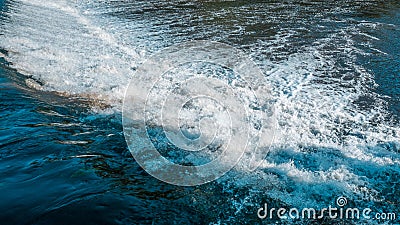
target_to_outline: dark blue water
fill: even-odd
[[[102,117],[88,113],[87,103],[78,99],[66,99],[50,93],[40,93],[29,89],[21,83],[16,72],[6,67],[7,63],[3,60],[0,70],[1,78],[1,132],[1,154],[0,163],[2,179],[0,185],[1,200],[0,205],[1,210],[0,217],[2,224],[130,224],[134,223],[153,224],[172,224],[178,221],[185,223],[200,223],[205,220],[204,212],[195,212],[189,201],[196,195],[188,195],[194,191],[204,192],[204,190],[193,188],[182,188],[164,184],[146,174],[134,161],[127,149],[122,133],[122,128],[118,116]]]
[[[1,43],[0,76],[0,224],[261,224],[366,224],[363,220],[279,220],[261,221],[255,212],[265,201],[276,207],[321,207],[335,204],[336,197],[343,195],[348,196],[350,206],[370,207],[376,212],[400,212],[399,124],[400,116],[400,4],[395,1],[364,1],[331,3],[320,1],[259,1],[201,2],[193,1],[165,2],[130,1],[84,2],[70,6],[80,10],[78,14],[60,15],[57,7],[46,8],[46,4],[38,0],[32,2],[0,0]],[[173,43],[193,39],[210,39],[229,43],[249,53],[266,73],[277,65],[277,74],[268,76],[281,100],[282,133],[291,131],[291,124],[283,124],[289,118],[293,118],[292,126],[302,128],[279,140],[286,143],[279,146],[267,156],[266,160],[273,164],[251,174],[234,171],[215,182],[195,187],[180,187],[166,184],[150,176],[136,164],[127,147],[123,136],[120,111],[104,112],[111,107],[100,99],[88,98],[86,94],[119,96],[129,74],[121,68],[126,66],[123,46],[136,46],[148,54]],[[27,78],[45,86],[43,92],[26,83]],[[118,66],[105,72],[97,67],[103,63]],[[291,117],[294,110],[305,110],[296,118]],[[65,56],[57,50],[66,44]],[[360,112],[366,115],[366,119],[355,119]],[[386,223],[399,225],[399,218]],[[72,36],[58,37],[64,31]],[[325,97],[328,106],[321,103],[321,97]],[[372,224],[378,224],[386,221],[367,221]],[[112,41],[106,34],[116,37],[117,41]],[[347,101],[342,100],[348,96],[357,96]],[[352,155],[357,149],[364,154]],[[100,27],[107,33],[96,33]],[[299,97],[294,97],[301,86]],[[113,57],[103,59],[101,54]],[[107,47],[97,47],[105,42]],[[121,79],[112,73],[121,74]]]
[[[366,58],[365,65],[374,73],[375,80],[378,85],[375,89],[376,92],[385,96],[385,100],[388,102],[390,110],[397,121],[399,121],[400,111],[400,42],[398,41],[400,38],[400,30],[396,27],[400,25],[400,12],[397,10],[393,10],[392,7],[396,9],[396,5],[389,5],[382,13],[378,13],[370,15],[370,20],[383,23],[387,23],[395,25],[395,27],[391,26],[387,26],[377,32],[375,31],[367,31],[373,35],[380,36],[380,40],[372,42],[375,47],[388,54],[376,54]]]

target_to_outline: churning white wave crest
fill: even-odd
[[[400,126],[388,118],[387,104],[373,89],[376,85],[372,74],[359,62],[358,57],[370,54],[385,54],[372,46],[370,41],[380,39],[364,32],[365,29],[378,29],[397,26],[335,16],[351,12],[352,8],[328,7],[313,13],[311,6],[297,9],[294,3],[280,3],[211,7],[206,10],[198,10],[197,2],[178,1],[179,9],[168,11],[169,3],[163,1],[156,3],[149,1],[117,1],[15,0],[6,7],[5,22],[1,26],[0,47],[6,51],[5,57],[21,74],[26,75],[26,85],[45,91],[54,91],[64,95],[85,96],[109,103],[116,111],[120,110],[125,90],[137,67],[150,55],[166,46],[193,39],[208,39],[225,42],[246,51],[263,71],[266,80],[272,87],[275,112],[279,119],[274,143],[258,169],[252,172],[240,172],[241,164],[237,168],[234,179],[222,178],[219,182],[230,185],[250,187],[249,200],[260,193],[289,205],[300,206],[327,206],[338,193],[343,193],[355,201],[389,202],[395,194],[385,189],[381,182],[393,183],[395,189],[400,187],[394,178],[400,174],[399,138]],[[259,204],[255,199],[236,203],[239,211],[243,204]],[[235,16],[233,9],[241,12],[241,16]],[[311,30],[318,27],[319,31]],[[389,204],[388,208],[396,207]]]

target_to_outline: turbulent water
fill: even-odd
[[[369,220],[260,220],[257,216],[257,210],[266,203],[276,207],[312,207],[319,209],[335,204],[338,196],[346,196],[349,206],[368,207],[374,212],[400,212],[400,141],[400,4],[396,1],[311,1],[304,0],[234,1],[134,1],[0,0],[0,55],[2,59],[0,70],[0,134],[0,219],[6,224],[236,224],[242,223],[325,224],[399,223],[399,221]],[[128,150],[122,133],[121,112],[123,97],[130,79],[144,60],[165,47],[190,40],[212,40],[228,44],[244,51],[258,64],[272,88],[275,112],[278,117],[277,133],[270,150],[257,170],[251,172],[236,168],[215,182],[195,187],[179,187],[166,184],[150,176],[137,165]]]

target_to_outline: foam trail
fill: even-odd
[[[136,68],[136,60],[139,56],[133,48],[129,48],[120,44],[108,33],[99,27],[92,25],[88,19],[82,16],[80,11],[69,2],[60,0],[50,2],[46,1],[36,0],[32,1],[15,1],[10,7],[10,19],[2,27],[6,34],[0,37],[2,47],[8,51],[7,60],[13,63],[13,67],[22,73],[44,84],[42,90],[55,91],[69,95],[80,95],[89,96],[108,101],[120,101],[123,97],[124,89],[129,78],[132,74],[132,68]]]
[[[335,194],[344,193],[355,200],[371,199],[375,201],[384,201],[385,195],[380,184],[386,178],[392,181],[399,173],[400,158],[398,153],[400,134],[399,125],[387,120],[387,103],[370,89],[375,86],[373,75],[357,61],[359,56],[369,54],[357,43],[361,36],[368,39],[364,44],[371,50],[370,40],[377,41],[376,37],[365,33],[361,29],[380,29],[385,26],[396,27],[392,24],[337,18],[341,14],[349,13],[353,9],[336,7],[332,10],[302,6],[298,9],[306,11],[300,14],[292,3],[275,3],[251,6],[245,5],[234,8],[216,6],[202,11],[197,10],[159,12],[147,1],[84,1],[74,2],[59,0],[49,2],[41,0],[16,0],[9,7],[7,21],[0,26],[4,35],[0,35],[0,47],[8,51],[6,58],[18,71],[44,84],[42,89],[61,93],[91,96],[119,107],[126,87],[135,67],[150,54],[164,46],[194,38],[220,40],[228,40],[249,52],[266,74],[266,78],[273,87],[276,111],[279,118],[279,131],[272,150],[264,160],[260,169],[250,174],[242,171],[239,164],[234,181],[221,179],[226,186],[244,186],[255,192],[248,193],[252,197],[261,192],[278,201],[290,205],[314,205],[326,206]],[[300,38],[315,32],[315,26],[320,30],[319,35],[307,42]],[[247,40],[241,36],[257,35],[260,30],[267,31],[254,39]],[[262,29],[251,30],[250,22],[258,22]],[[356,102],[363,98],[369,98],[369,105],[361,105]],[[230,10],[238,10],[243,14],[233,15]],[[284,21],[271,28],[267,22],[275,25],[277,21]],[[158,1],[168,7],[168,2]],[[265,17],[265,10],[272,15]],[[258,203],[258,199],[253,199],[252,204]],[[394,175],[385,175],[385,170]]]

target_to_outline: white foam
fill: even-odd
[[[329,193],[322,193],[327,199],[312,198],[309,193],[316,193],[329,188],[338,192],[347,191],[351,197],[365,195],[373,198],[376,192],[373,178],[362,178],[363,170],[372,170],[376,167],[383,169],[389,168],[398,171],[400,156],[393,152],[384,152],[378,148],[381,143],[393,143],[399,147],[400,130],[398,126],[391,125],[382,119],[387,112],[385,102],[379,102],[379,98],[367,88],[374,85],[373,76],[356,62],[357,54],[367,54],[356,47],[351,35],[358,32],[359,26],[375,29],[385,25],[365,21],[356,26],[333,29],[327,37],[318,39],[313,46],[304,47],[296,53],[285,52],[293,36],[298,35],[296,29],[280,30],[268,40],[261,40],[249,46],[252,57],[257,59],[269,82],[274,87],[275,107],[279,120],[278,133],[270,156],[265,159],[260,169],[251,174],[243,173],[241,179],[237,178],[235,184],[245,186],[254,185],[254,189],[266,190],[270,188],[269,195],[289,204],[305,204],[305,200],[318,205],[321,200],[329,201]],[[163,23],[157,24],[162,28],[154,27],[146,19],[134,21],[112,17],[105,14],[124,9],[113,7],[94,7],[104,2],[85,1],[80,3],[63,0],[46,1],[42,0],[15,0],[10,7],[7,22],[0,25],[5,34],[0,37],[0,47],[8,51],[8,56],[3,56],[20,72],[33,78],[27,81],[31,87],[68,94],[88,95],[106,101],[119,108],[127,85],[135,67],[151,53],[176,41]],[[363,110],[354,103],[360,96],[371,96],[376,102],[373,106]],[[272,61],[264,57],[266,55],[280,56],[285,59]],[[347,70],[338,71],[338,60],[339,56]],[[138,3],[123,2],[132,9]],[[289,196],[285,189],[289,187],[295,190]],[[276,170],[288,180],[277,178]],[[363,33],[368,38],[377,41],[376,37]],[[284,157],[278,152],[290,149]],[[40,80],[44,85],[40,86],[35,80]],[[307,158],[315,160],[307,164]],[[378,149],[379,154],[370,149]],[[315,188],[309,189],[312,183]],[[298,163],[298,157],[303,157]],[[317,149],[312,152],[309,148]]]
[[[120,101],[123,97],[125,88],[139,57],[134,48],[129,48],[121,44],[102,28],[92,25],[88,19],[82,16],[79,10],[72,2],[59,0],[50,2],[38,0],[32,1],[15,1],[11,8],[9,21],[2,25],[6,35],[0,37],[1,47],[10,52],[6,59],[13,63],[14,68],[27,75],[31,75],[33,79],[39,80],[44,83],[43,90],[55,91],[67,94],[96,96],[104,100],[113,101]]]

